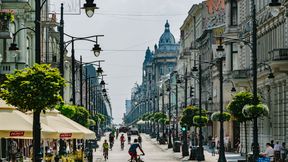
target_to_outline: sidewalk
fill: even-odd
[[[188,160],[190,156],[182,157],[182,153],[177,153],[173,152],[172,148],[170,149],[169,150],[167,144],[163,145],[159,145],[159,144],[154,137],[154,139],[151,139],[149,135],[145,134],[142,134],[142,137],[146,138],[146,139],[151,141],[154,145],[157,145],[162,151],[169,152],[169,154],[173,154],[176,159],[180,161],[198,161],[196,160]],[[212,156],[210,152],[210,151],[207,146],[204,146],[204,150],[205,162],[217,162],[218,160],[218,154],[215,155],[217,156]],[[238,162],[236,161],[241,160],[246,159],[238,154],[234,153],[230,153],[226,152],[225,154],[227,162]]]

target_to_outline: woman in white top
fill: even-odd
[[[266,157],[270,157],[270,161],[273,161],[274,160],[273,155],[274,157],[274,149],[272,148],[270,143],[266,143],[266,149],[264,153],[261,153],[261,155]]]

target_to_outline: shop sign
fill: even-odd
[[[72,137],[72,133],[61,133],[60,136],[60,138],[71,138]]]
[[[10,133],[10,137],[24,136],[24,131],[13,131],[11,132]]]

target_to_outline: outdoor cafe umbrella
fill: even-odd
[[[60,113],[58,110],[52,109],[54,110],[49,110],[44,113],[41,113],[40,119],[41,123],[43,123],[47,125],[57,131],[59,135],[57,138],[58,139],[95,139],[96,137],[94,132],[81,125],[74,121],[68,118],[61,114]],[[33,115],[31,112],[29,113],[32,115]]]
[[[16,109],[16,107],[6,104],[6,102],[0,99],[0,138],[8,138],[27,139],[31,139],[33,138],[33,134],[32,130],[33,126],[33,119],[29,116],[22,112]],[[54,138],[58,136],[57,132],[53,129],[49,127],[42,123],[41,128],[41,132],[42,138]]]

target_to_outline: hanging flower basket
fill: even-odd
[[[6,10],[0,10],[0,31],[9,31],[9,23],[13,23],[14,21],[14,16],[15,12],[13,10],[9,10],[5,9]]]
[[[201,125],[201,127],[205,126],[208,122],[208,117],[206,116],[201,116],[201,117],[198,115],[197,115],[193,117],[193,121],[195,125],[195,126],[200,127]]]
[[[220,112],[214,112],[211,116],[211,120],[214,121],[220,121],[221,117],[223,121],[229,121],[231,118],[231,114],[227,112],[223,112],[222,115],[223,113],[222,117]]]
[[[269,109],[267,105],[261,103],[255,106],[253,105],[245,105],[242,111],[243,115],[248,118],[256,118],[266,116],[270,115],[269,114]]]

